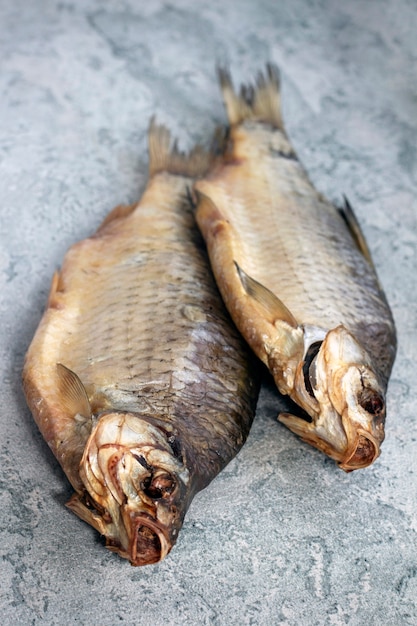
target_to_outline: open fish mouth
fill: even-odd
[[[172,544],[167,538],[164,532],[155,521],[145,516],[138,516],[135,520],[132,530],[132,538],[128,557],[132,565],[138,566],[156,563],[164,559],[171,549]]]
[[[353,452],[343,460],[339,462],[339,467],[345,471],[350,472],[358,469],[362,469],[372,464],[380,454],[380,447],[376,440],[368,433],[363,431],[359,431],[356,445]]]
[[[130,541],[127,549],[124,549],[119,540],[113,537],[106,537],[106,546],[110,551],[118,553],[121,556],[128,559],[133,566],[151,565],[163,560],[170,551],[174,542],[169,540],[164,529],[160,526],[156,520],[144,513],[135,517],[131,524],[129,529]]]

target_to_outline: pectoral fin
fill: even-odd
[[[278,322],[285,322],[293,328],[298,328],[298,322],[286,306],[274,293],[252,278],[242,270],[236,262],[234,262],[243,287],[247,294],[260,304],[268,315],[268,321],[274,325]]]
[[[317,435],[315,423],[309,422],[302,418],[288,413],[281,413],[278,417],[278,421],[285,425],[290,430],[301,438],[301,440],[318,449],[335,459],[333,449],[324,439]]]
[[[304,342],[304,331],[295,318],[283,302],[268,289],[245,273],[235,261],[235,265],[242,286],[252,305],[249,309],[252,309],[251,317],[252,321],[251,335],[249,337],[249,342],[257,343],[255,351],[268,367],[272,374],[279,391],[284,394],[290,393],[293,388],[296,369],[302,359]],[[256,341],[254,330],[257,330]]]
[[[103,535],[106,535],[107,526],[101,515],[93,509],[86,506],[82,501],[79,494],[74,494],[70,499],[65,505],[81,519],[90,525]]]
[[[193,192],[195,199],[195,204],[197,207],[197,219],[201,219],[203,222],[207,222],[212,228],[217,225],[217,223],[224,221],[224,217],[216,205],[211,198],[201,191],[196,187],[194,187]]]
[[[78,376],[71,370],[59,362],[56,367],[57,371],[58,382],[62,405],[68,413],[70,415],[79,415],[87,419],[92,417],[92,413],[88,396],[84,386]]]

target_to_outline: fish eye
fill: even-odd
[[[160,473],[149,476],[142,482],[142,489],[145,494],[153,500],[169,498],[175,490],[176,486],[176,480],[167,472]]]
[[[359,398],[359,403],[362,408],[370,414],[378,417],[383,413],[385,406],[384,400],[377,391],[367,389],[362,392]]]

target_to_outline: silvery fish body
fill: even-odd
[[[67,506],[106,537],[106,546],[137,565],[159,562],[175,543],[189,504],[195,494],[206,486],[236,454],[246,439],[253,417],[258,387],[252,374],[250,353],[228,316],[216,287],[187,194],[193,179],[206,169],[209,156],[197,148],[188,157],[171,148],[169,132],[153,123],[149,132],[150,178],[140,203],[129,207],[117,207],[93,236],[74,245],[66,254],[61,271],[54,277],[48,305],[26,357],[23,376],[25,395],[39,428],[63,468],[76,492]]]
[[[237,326],[258,357],[268,366],[281,393],[289,395],[300,409],[295,415],[281,414],[279,419],[301,437],[333,458],[347,471],[367,466],[377,458],[384,435],[386,389],[396,350],[396,337],[393,318],[376,274],[367,245],[349,203],[339,210],[317,192],[299,161],[285,132],[281,116],[278,71],[269,65],[266,76],[260,75],[256,86],[244,86],[237,95],[227,71],[220,70],[220,80],[230,125],[221,156],[204,179],[196,183],[197,221],[206,242],[214,274],[226,305]]]

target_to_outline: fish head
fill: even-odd
[[[281,415],[279,419],[303,439],[337,461],[340,467],[348,472],[368,466],[380,455],[380,445],[384,438],[385,406],[385,390],[368,354],[356,339],[345,327],[341,325],[327,333],[323,341],[316,345],[309,358],[307,352],[304,362],[300,364],[297,370],[292,398],[308,414],[310,421],[287,414]]]
[[[85,497],[72,498],[68,506],[106,537],[106,546],[129,560],[134,565],[144,565],[158,562],[166,556],[176,541],[189,501],[189,475],[182,457],[178,442],[174,435],[148,419],[134,414],[114,412],[100,416],[87,442],[80,465],[80,475],[86,490]]]

